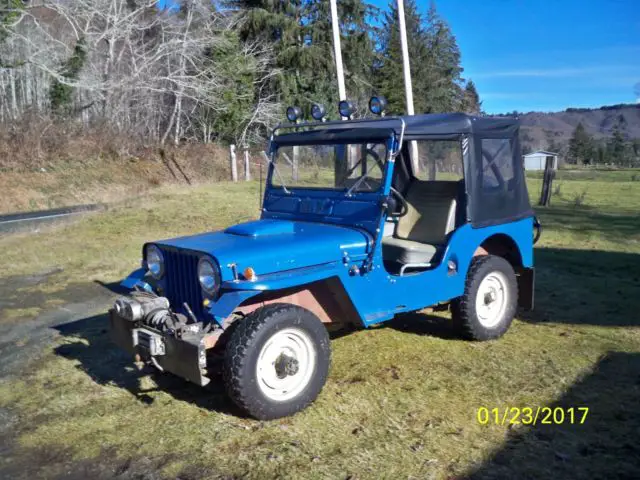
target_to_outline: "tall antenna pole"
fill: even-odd
[[[342,60],[341,45],[340,32],[336,0],[330,0],[330,4],[332,28],[333,37],[334,53],[336,65],[336,70],[338,82],[339,100],[346,100],[346,91],[345,87],[343,65]]]
[[[404,7],[404,0],[397,0],[398,17],[400,33],[400,40],[403,59],[403,65],[406,105],[407,115],[414,115],[414,106],[412,88],[412,83],[409,58],[407,37]],[[416,141],[411,141],[411,155],[413,163],[414,172],[417,173],[419,168],[418,155],[418,147]]]

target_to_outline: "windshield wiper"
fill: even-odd
[[[349,188],[345,194],[346,197],[351,196],[353,190],[360,186],[361,183],[367,178],[367,174],[365,172],[365,174],[358,178],[354,184]]]
[[[287,188],[285,184],[284,180],[281,174],[278,169],[277,165],[273,162],[272,161],[274,169],[274,170],[278,177],[279,177],[283,190],[286,194],[290,194],[291,193]]]
[[[264,152],[263,151],[263,155],[266,159],[268,163],[273,165],[274,170],[276,174],[280,180],[283,190],[286,194],[290,194],[291,193],[287,188],[285,184],[284,180],[281,174],[278,169],[277,164]]]

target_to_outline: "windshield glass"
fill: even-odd
[[[341,144],[293,146],[282,146],[278,148],[275,157],[275,170],[270,182],[275,187],[298,188],[334,189],[364,192],[370,192],[377,191],[381,187],[386,163],[387,151],[385,142],[375,143]]]

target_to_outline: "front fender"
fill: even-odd
[[[141,288],[149,292],[153,291],[152,287],[148,283],[143,280],[147,272],[145,268],[140,268],[130,273],[119,285],[132,291],[136,287]]]
[[[254,281],[239,280],[223,282],[221,286],[221,296],[207,308],[208,312],[219,325],[223,326],[224,320],[236,311],[240,305],[250,299],[267,291],[276,291],[308,284],[335,276],[339,264],[335,263],[321,265],[296,269],[260,276]]]
[[[337,261],[319,265],[288,270],[264,275],[259,275],[255,281],[240,280],[223,282],[222,287],[223,290],[254,290],[260,292],[264,291],[277,290],[302,285],[329,278],[338,274],[338,269],[342,267]]]
[[[230,316],[235,311],[240,304],[253,297],[260,294],[260,290],[235,290],[230,291],[222,291],[220,297],[207,308],[207,311],[220,326],[224,326],[224,320]]]

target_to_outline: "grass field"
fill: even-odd
[[[109,343],[103,304],[87,310],[85,317],[57,329],[60,334],[18,374],[4,378],[0,384],[0,419],[5,425],[5,445],[0,471],[11,477],[55,476],[145,478],[457,478],[636,478],[640,463],[638,398],[640,391],[640,183],[632,180],[629,172],[607,172],[601,177],[559,177],[551,207],[537,211],[545,230],[536,250],[537,282],[536,311],[520,315],[504,338],[495,342],[471,343],[455,339],[446,314],[417,313],[400,317],[387,325],[334,338],[330,379],[316,403],[295,417],[264,423],[241,417],[217,384],[204,390],[171,376],[134,368],[130,359]],[[91,291],[90,284],[115,282],[139,263],[139,248],[144,241],[217,228],[257,216],[257,183],[157,190],[150,195],[52,231],[0,238],[3,260],[0,294],[3,298],[0,326],[8,328]],[[528,407],[590,407],[584,424],[541,425],[533,427],[478,424],[478,408]],[[529,178],[532,200],[539,195],[540,179]],[[28,337],[11,345],[18,349],[30,341]]]

